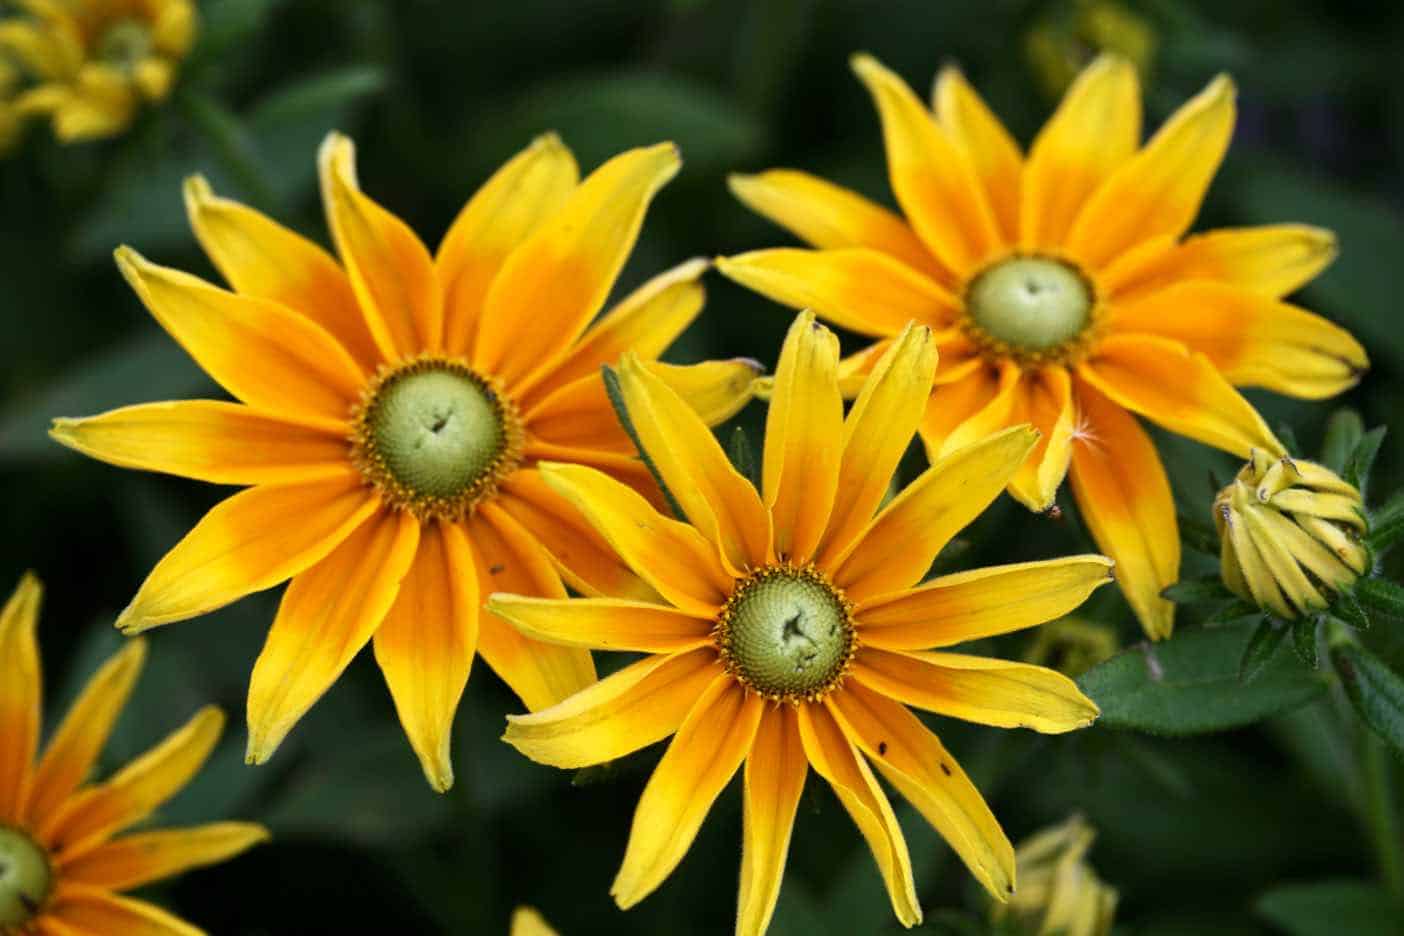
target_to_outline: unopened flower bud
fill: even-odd
[[[1013,922],[1019,930],[1032,936],[1107,936],[1111,931],[1118,898],[1117,891],[1098,877],[1085,858],[1096,834],[1082,816],[1074,815],[1061,824],[1041,831],[1025,841],[1016,849],[1017,889],[1007,903],[994,909],[995,920]]]
[[[1286,457],[1276,458],[1255,448],[1247,465],[1215,499],[1213,512],[1221,543],[1221,572],[1225,585],[1238,596],[1286,619],[1328,608],[1333,594],[1351,586],[1369,568],[1370,558],[1362,539],[1367,527],[1360,492],[1322,464]]]

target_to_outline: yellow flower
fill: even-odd
[[[511,921],[510,936],[560,936],[534,908],[523,906],[515,910]]]
[[[1274,457],[1255,449],[1242,471],[1216,497],[1212,511],[1221,541],[1221,575],[1226,586],[1240,597],[1287,620],[1328,608],[1332,595],[1350,588],[1371,566],[1369,551],[1361,540],[1367,528],[1361,493],[1322,464],[1284,456]]]
[[[733,468],[705,424],[633,356],[623,358],[619,384],[640,439],[690,523],[669,519],[627,488],[588,466],[543,465],[546,481],[577,506],[626,563],[658,591],[657,600],[552,599],[493,594],[488,605],[534,638],[571,646],[642,652],[650,655],[548,710],[510,719],[505,739],[535,761],[569,769],[602,763],[674,736],[641,798],[613,895],[622,909],[633,906],[660,885],[684,856],[711,804],[744,762],[745,822],[738,933],[762,933],[774,909],[799,796],[810,766],[830,784],[873,851],[899,921],[910,927],[921,919],[905,840],[872,769],[876,767],[946,838],[982,884],[1001,900],[1014,890],[1014,851],[974,785],[906,704],[985,724],[1060,733],[1091,724],[1098,711],[1068,678],[1037,666],[930,650],[1034,625],[1068,612],[1111,576],[1111,561],[1096,555],[975,570],[917,585],[940,549],[994,499],[1035,443],[1037,431],[1021,425],[955,450],[877,511],[917,426],[936,364],[936,343],[926,326],[908,327],[882,354],[845,420],[839,389],[837,338],[805,312],[792,327],[782,350],[767,422],[760,492]]]
[[[37,757],[41,727],[41,674],[36,635],[41,586],[28,574],[0,613],[0,935],[7,936],[57,936],[70,933],[195,935],[201,932],[155,906],[119,893],[196,868],[226,860],[269,838],[261,825],[229,822],[120,835],[145,820],[189,783],[213,749],[223,729],[224,715],[212,706],[200,711],[184,727],[101,783],[88,783],[89,776],[145,661],[145,643],[136,640],[98,669],[52,736],[42,757]]]
[[[627,348],[654,359],[701,310],[703,262],[688,262],[644,284],[591,326],[637,237],[649,201],[680,165],[671,144],[629,151],[607,162],[581,183],[572,154],[553,136],[542,137],[506,164],[470,199],[433,257],[409,228],[357,188],[352,142],[333,133],[320,152],[321,177],[329,222],[343,265],[302,237],[238,203],[216,197],[201,178],[187,183],[187,205],[198,240],[237,292],[229,292],[120,248],[117,264],[153,315],[238,402],[184,401],[132,406],[87,419],[57,421],[52,433],[58,441],[113,464],[250,487],[219,504],[159,563],[116,623],[128,635],[198,615],[292,578],[251,679],[249,762],[261,763],[370,640],[407,733],[433,787],[451,786],[450,727],[476,650],[532,710],[546,707],[596,680],[586,651],[532,644],[492,615],[479,615],[480,597],[497,589],[564,597],[564,581],[586,594],[652,595],[535,470],[538,459],[590,464],[659,497],[608,401],[599,369]],[[711,362],[688,367],[649,363],[714,423],[734,413],[747,399],[753,372],[746,362]]]
[[[846,384],[865,374],[910,319],[935,328],[943,363],[920,430],[931,458],[938,459],[1002,427],[1029,421],[1043,432],[1033,456],[1014,476],[1009,491],[1032,510],[1049,509],[1065,475],[1098,546],[1118,562],[1118,581],[1149,636],[1162,639],[1172,631],[1174,606],[1159,593],[1178,578],[1180,548],[1169,482],[1150,439],[1131,414],[1244,457],[1255,447],[1280,455],[1282,446],[1234,385],[1252,385],[1316,400],[1353,386],[1367,365],[1366,353],[1348,332],[1280,298],[1314,277],[1335,255],[1335,240],[1327,231],[1296,225],[1220,230],[1182,240],[1228,145],[1234,121],[1234,88],[1228,77],[1218,77],[1140,148],[1140,97],[1134,68],[1122,60],[1103,56],[1080,75],[1026,157],[956,69],[944,70],[936,82],[933,114],[897,76],[864,54],[853,65],[877,102],[885,134],[890,179],[906,220],[853,193],[798,171],[776,170],[731,180],[738,198],[819,248],[762,250],[718,262],[722,273],[780,302],[812,309],[836,324],[881,340],[843,362],[840,374]]]
[[[1055,8],[1025,35],[1025,53],[1036,77],[1050,98],[1060,97],[1095,54],[1101,52],[1115,53],[1133,64],[1142,77],[1149,72],[1157,45],[1157,36],[1150,22],[1125,5],[1105,0],[1075,0],[1070,10],[1065,6]]]
[[[995,920],[1013,919],[1021,931],[1038,936],[1107,936],[1111,931],[1118,899],[1116,890],[1102,882],[1086,861],[1085,856],[1095,837],[1095,831],[1079,816],[1073,816],[1060,825],[1043,830],[1022,843],[1015,854],[1020,886],[1018,892],[1006,905],[994,908]]]
[[[115,136],[128,128],[142,101],[159,102],[170,94],[180,63],[190,51],[197,29],[197,14],[192,0],[15,0],[29,16],[0,21],[0,49],[13,55],[36,82],[34,86],[20,95],[15,104],[25,114],[51,114],[55,135],[65,143]]]

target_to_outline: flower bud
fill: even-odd
[[[1095,832],[1079,814],[1058,825],[1041,831],[1022,843],[1016,850],[1016,872],[1017,888],[1006,904],[994,908],[995,921],[1012,921],[1019,930],[1033,936],[1059,933],[1063,936],[1106,936],[1111,932],[1118,896],[1117,891],[1101,880],[1084,858],[1095,837]]]
[[[1286,620],[1328,608],[1333,594],[1349,587],[1370,567],[1370,557],[1362,538],[1367,526],[1360,492],[1323,465],[1285,456],[1276,458],[1255,448],[1247,465],[1215,499],[1213,512],[1221,543],[1221,572],[1224,583],[1233,593]]]

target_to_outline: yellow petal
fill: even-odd
[[[1235,118],[1235,91],[1232,81],[1221,74],[1208,87],[1173,115],[1138,154],[1126,162],[1100,187],[1078,216],[1065,242],[1068,252],[1088,267],[1096,270],[1136,244],[1160,235],[1180,236],[1191,225],[1230,142]]]
[[[556,930],[548,925],[544,918],[534,909],[527,907],[518,907],[514,911],[511,922],[509,936],[561,936]]]
[[[155,56],[148,56],[137,63],[132,73],[132,80],[147,100],[160,101],[168,97],[174,83],[176,75],[175,64],[169,60]]]
[[[278,303],[313,320],[339,341],[366,372],[372,372],[381,359],[344,270],[319,246],[250,207],[216,195],[202,176],[191,176],[183,185],[187,214],[198,241],[216,268],[237,293]]]
[[[768,928],[780,890],[795,817],[807,774],[808,763],[800,737],[797,716],[792,706],[783,705],[764,713],[744,770],[743,856],[738,901],[737,936],[762,936]]]
[[[491,596],[486,606],[531,639],[548,643],[587,648],[656,653],[671,653],[691,649],[709,642],[712,623],[664,605],[610,598],[573,598],[563,599],[535,598],[499,593]]]
[[[916,893],[907,845],[887,797],[878,784],[869,766],[825,705],[805,704],[796,708],[800,737],[807,759],[816,772],[828,782],[867,843],[885,883],[895,914],[902,925],[909,928],[921,922],[922,914]]]
[[[872,95],[882,121],[891,188],[916,232],[947,269],[960,276],[967,275],[1005,246],[981,182],[964,151],[935,119],[902,79],[865,53],[851,58],[852,67]]]
[[[631,569],[679,609],[701,617],[713,618],[730,592],[733,580],[721,566],[715,548],[692,527],[659,514],[642,496],[590,467],[547,463],[539,466],[543,477],[550,486],[577,507]]]
[[[994,367],[978,357],[967,370],[955,379],[947,381],[941,379],[950,372],[950,362],[944,356],[937,371],[937,379],[923,414],[919,430],[929,460],[934,462],[946,451],[947,441],[957,429],[978,414],[994,415],[999,410],[990,408],[998,398],[1011,392],[1011,384],[1017,383],[1019,372],[1017,366]],[[984,424],[990,432],[1002,427],[987,418]],[[998,408],[1006,405],[1000,401]]]
[[[0,49],[6,53],[7,58],[42,80],[67,79],[81,64],[83,53],[80,42],[67,41],[63,30],[51,28],[20,18],[7,18],[0,22]]]
[[[736,415],[753,398],[759,366],[755,361],[744,357],[726,360],[706,361],[691,365],[677,365],[654,361],[646,361],[643,366],[668,386],[692,408],[705,425],[714,426]]]
[[[90,457],[124,467],[161,472],[221,484],[283,484],[345,477],[348,460],[346,434],[290,423],[237,403],[198,400],[133,405],[88,418],[56,419],[49,435],[55,440]]]
[[[138,102],[136,90],[124,72],[112,66],[91,62],[83,65],[69,86],[67,94],[53,113],[53,130],[61,142],[74,143],[111,137],[123,132],[130,124],[136,112]]]
[[[818,316],[848,330],[877,337],[896,335],[911,321],[940,327],[954,320],[960,309],[959,301],[933,279],[871,248],[844,248],[821,250],[775,247],[716,260],[718,270],[731,279],[778,302],[796,309],[812,309]]]
[[[16,822],[20,817],[39,737],[42,696],[41,675],[36,636],[37,622],[43,587],[32,574],[26,573],[0,613],[0,822]]]
[[[823,565],[846,549],[870,521],[887,492],[889,484],[921,420],[937,364],[937,348],[929,328],[909,325],[876,365],[845,420],[841,463],[834,505],[818,562]]]
[[[1009,493],[1031,510],[1041,513],[1053,506],[1057,491],[1065,476],[1070,462],[1076,415],[1072,399],[1071,380],[1067,370],[1059,365],[1025,373],[1018,386],[1018,399],[1009,418],[1011,422],[1027,422],[1040,431],[1039,443],[1011,480]]]
[[[827,704],[853,742],[857,744],[889,782],[936,828],[989,893],[1002,902],[1014,891],[1015,866],[1013,848],[978,790],[940,743],[939,739],[903,706],[860,685],[852,684],[830,696]]]
[[[67,801],[48,826],[39,830],[39,837],[52,852],[71,845],[100,840],[123,830],[145,819],[186,786],[203,765],[220,737],[226,720],[218,708],[208,706],[195,715],[185,726],[120,770],[104,783],[86,789]]]
[[[574,190],[561,209],[544,222],[507,259],[486,296],[474,357],[475,367],[499,378],[509,389],[536,370],[550,364],[576,341],[607,297],[638,236],[647,207],[657,191],[679,171],[681,161],[675,145],[666,143],[622,153],[598,168]]]
[[[632,441],[623,427],[610,401],[600,373],[592,373],[584,376],[554,390],[525,412],[524,420],[529,436],[553,446],[602,449],[634,455],[636,451]]]
[[[1140,143],[1141,108],[1140,91],[1135,68],[1129,62],[1104,54],[1085,69],[1071,85],[1055,113],[1038,135],[1029,153],[1022,181],[1020,213],[1020,245],[1026,249],[1059,248],[1088,199],[1115,170],[1132,157]]]
[[[815,321],[813,312],[804,311],[795,319],[782,347],[766,421],[762,473],[764,500],[773,518],[775,554],[783,559],[802,564],[811,559],[827,526],[838,485],[841,458],[843,407],[837,383],[839,344],[835,335]]]
[[[323,560],[292,579],[252,673],[248,699],[248,764],[266,763],[295,724],[330,687],[371,638],[396,600],[401,584],[413,561],[420,534],[420,522],[408,512],[382,512],[350,535]]]
[[[902,492],[874,519],[833,573],[834,581],[855,602],[909,588],[924,576],[940,549],[993,501],[1037,442],[1037,432],[1027,425],[1008,429],[940,459]]]
[[[1090,725],[1100,713],[1096,705],[1079,691],[1073,680],[1051,669],[1003,660],[947,653],[894,653],[865,646],[854,663],[853,678],[875,692],[899,702],[951,717],[1002,728],[1026,728],[1045,733],[1063,733]]]
[[[915,589],[879,597],[857,605],[856,615],[863,645],[892,650],[916,650],[952,645],[1023,629],[1061,617],[1078,607],[1092,591],[1113,579],[1113,562],[1102,555],[1083,555],[1050,560],[995,566],[941,576]]]
[[[621,909],[628,909],[653,892],[682,860],[713,803],[749,753],[767,703],[760,696],[747,692],[728,675],[717,675],[678,730],[646,786],[635,813],[625,857],[610,892]]]
[[[651,361],[660,356],[700,313],[705,299],[705,291],[699,281],[709,264],[703,259],[692,259],[648,280],[603,315],[584,335],[555,368],[543,373],[540,382],[522,395],[527,406],[567,383],[599,372],[601,366],[615,363],[625,351],[631,351],[643,360]]]
[[[1079,412],[1087,428],[1074,445],[1070,482],[1082,516],[1098,547],[1116,562],[1116,579],[1146,633],[1153,639],[1168,638],[1173,627],[1174,605],[1160,596],[1163,589],[1179,579],[1180,545],[1174,503],[1167,476],[1150,438],[1130,414],[1083,383],[1076,390]]]
[[[1272,572],[1259,548],[1257,541],[1250,533],[1246,525],[1229,516],[1225,518],[1227,537],[1227,547],[1231,547],[1233,560],[1236,564],[1235,574],[1240,581],[1247,586],[1254,603],[1263,608],[1270,609],[1282,618],[1291,619],[1296,613],[1283,594],[1276,577]],[[1226,547],[1223,556],[1229,555]]]
[[[945,436],[937,457],[941,457],[982,440],[1019,422],[1023,368],[1010,360],[999,362],[997,376],[992,386],[978,383],[975,389],[983,392],[971,399],[970,403],[984,402],[960,422],[952,427]],[[928,410],[944,405],[937,393],[928,405]],[[987,365],[974,373],[987,380],[989,373]],[[965,406],[956,405],[954,413],[965,412]],[[957,397],[956,403],[965,403],[960,394],[952,394]]]
[[[498,616],[486,611],[479,615],[478,653],[532,712],[547,708],[594,683],[598,677],[588,650],[545,644],[526,638]],[[466,524],[476,563],[479,597],[498,591],[551,598],[565,598],[565,589],[544,548],[514,519],[491,502],[481,505],[477,515]]]
[[[1105,397],[1175,432],[1246,458],[1255,447],[1277,456],[1285,451],[1251,404],[1219,372],[1209,358],[1172,339],[1142,334],[1110,336],[1099,345],[1095,357],[1079,366],[1078,375]]]
[[[400,584],[399,594],[373,637],[374,654],[394,700],[398,716],[433,790],[445,793],[454,783],[451,755],[452,726],[477,648],[480,598],[472,551],[461,525],[435,521],[422,526],[413,563]]]
[[[658,599],[658,593],[626,565],[575,506],[550,488],[535,469],[524,469],[513,473],[498,492],[495,503],[528,531],[550,554],[563,578],[571,587],[585,595],[650,601]]]
[[[154,905],[138,900],[114,894],[105,889],[65,882],[61,884],[41,919],[45,925],[59,921],[63,929],[56,932],[55,936],[95,936],[99,934],[121,934],[125,936],[205,936],[204,932]]]
[[[168,829],[139,833],[114,840],[73,858],[66,856],[59,861],[58,870],[64,879],[90,886],[116,891],[129,890],[194,869],[226,861],[259,844],[269,840],[269,833],[264,827],[251,823],[225,822],[184,829]]]
[[[934,87],[932,105],[938,121],[955,143],[962,149],[983,185],[987,200],[994,213],[1005,241],[1011,243],[1017,242],[1021,178],[1023,160],[1018,145],[959,70],[952,65],[941,70]]]
[[[118,267],[151,313],[205,371],[240,400],[265,411],[325,424],[344,423],[364,383],[361,368],[331,335],[309,319],[275,303],[224,291],[180,271],[153,265],[128,247],[116,250]]]
[[[371,335],[385,360],[394,362],[422,351],[440,351],[443,337],[443,301],[432,257],[413,231],[401,220],[360,191],[357,180],[354,142],[337,132],[325,138],[318,155],[322,197],[332,235]]]
[[[512,251],[563,206],[579,180],[575,158],[555,133],[547,133],[536,138],[530,145],[503,165],[467,202],[444,237],[433,261],[443,292],[445,323],[444,349],[451,354],[471,356],[481,318],[483,303],[491,283]]]
[[[508,715],[508,726],[503,739],[535,762],[563,768],[576,768],[601,763],[621,757],[661,740],[677,730],[708,686],[716,679],[719,669],[715,650],[704,648],[667,655],[651,656],[629,665],[557,705],[528,715]]]
[[[52,737],[35,772],[26,809],[27,821],[34,827],[44,827],[71,795],[88,778],[124,707],[143,667],[147,650],[145,640],[137,639],[129,642],[91,677]]]
[[[116,622],[119,629],[128,635],[211,611],[253,592],[273,587],[320,561],[379,508],[377,499],[365,489],[358,474],[349,471],[340,479],[297,485],[255,487],[236,494],[216,506],[158,563]]]
[[[749,208],[790,231],[802,240],[821,250],[855,247],[868,248],[890,256],[915,269],[934,275],[941,273],[935,259],[903,218],[854,192],[804,172],[786,169],[774,169],[754,175],[731,174],[727,182],[733,194]]]
[[[197,29],[198,17],[193,3],[188,0],[167,0],[162,6],[153,26],[152,40],[158,50],[177,59],[184,58],[193,44]]]
[[[752,484],[736,470],[708,427],[678,394],[631,355],[625,355],[618,372],[625,407],[642,451],[646,453],[688,519],[717,547],[721,561],[734,576],[766,563],[770,557],[771,537],[770,516]]]
[[[1166,336],[1206,355],[1232,385],[1262,387],[1299,398],[1326,399],[1354,386],[1370,364],[1365,350],[1345,329],[1299,307],[1233,285],[1205,282],[1187,282],[1148,295],[1126,306],[1117,306],[1112,326],[1119,332],[1137,332]]]
[[[1152,250],[1134,270],[1126,269],[1110,283],[1107,275],[1100,276],[1101,284],[1118,303],[1189,280],[1206,280],[1235,286],[1275,298],[1286,296],[1312,280],[1334,260],[1338,252],[1336,236],[1327,229],[1297,224],[1283,224],[1209,231],[1189,238],[1176,246],[1170,238],[1161,239],[1163,250]]]

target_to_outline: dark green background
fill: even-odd
[[[114,143],[59,148],[41,126],[0,167],[0,580],[33,567],[49,586],[42,627],[50,727],[77,684],[120,642],[110,623],[152,565],[226,489],[106,467],[62,449],[43,436],[48,420],[142,401],[217,393],[121,283],[109,253],[128,242],[156,261],[214,277],[186,228],[178,183],[188,172],[205,171],[220,192],[252,200],[325,243],[313,172],[316,144],[333,127],[357,138],[362,186],[434,244],[464,200],[493,168],[543,130],[558,129],[587,170],[624,147],[671,138],[681,145],[686,166],[657,200],[621,287],[689,257],[790,242],[728,196],[725,173],[781,165],[808,169],[888,201],[877,120],[846,62],[853,50],[870,50],[924,92],[940,64],[956,60],[1025,144],[1052,107],[1022,53],[1025,34],[1039,21],[1068,22],[1073,3],[910,0],[511,0],[225,0],[202,5],[207,27],[179,98]],[[503,933],[515,904],[534,904],[565,933],[718,933],[732,928],[740,854],[739,795],[723,794],[687,859],[662,889],[626,915],[607,898],[635,802],[658,751],[629,759],[601,781],[573,788],[569,774],[530,764],[496,739],[516,702],[486,667],[476,665],[457,724],[455,790],[437,797],[422,780],[373,663],[365,654],[263,769],[243,767],[243,696],[249,671],[275,607],[276,592],[151,634],[152,662],[110,747],[107,767],[134,755],[211,700],[230,712],[232,729],[202,778],[162,814],[171,823],[243,817],[268,823],[277,843],[159,889],[153,896],[215,934]],[[931,720],[982,786],[1014,841],[1079,809],[1100,829],[1092,861],[1122,893],[1122,929],[1133,934],[1270,932],[1273,916],[1304,934],[1341,932],[1342,920],[1300,893],[1262,896],[1289,884],[1372,875],[1349,749],[1329,700],[1250,730],[1190,740],[1154,739],[1100,728],[1057,739]],[[1130,4],[1159,37],[1146,91],[1149,128],[1223,69],[1240,85],[1239,131],[1199,226],[1280,221],[1320,223],[1340,233],[1343,256],[1301,301],[1351,328],[1368,346],[1375,368],[1348,400],[1375,425],[1399,412],[1404,339],[1401,311],[1404,11],[1389,3],[1298,0]],[[838,802],[811,776],[772,933],[854,934],[896,929],[874,865]],[[678,361],[748,354],[771,365],[791,313],[711,276],[707,312],[673,351]],[[1071,508],[1062,521],[1033,517],[1004,499],[976,526],[951,569],[1087,550]],[[982,906],[968,876],[943,841],[903,812],[930,932],[953,912]],[[1236,469],[1230,459],[1160,435],[1183,510],[1206,519],[1214,482]],[[1313,450],[1329,408],[1254,395],[1274,425],[1287,420]],[[1134,642],[1139,634],[1121,597],[1104,590],[1086,610]],[[1392,488],[1404,433],[1387,441],[1376,489]],[[1031,638],[1019,634],[996,649],[1017,656]],[[1201,557],[1187,557],[1188,573],[1213,568]],[[1329,894],[1362,907],[1351,889]]]

